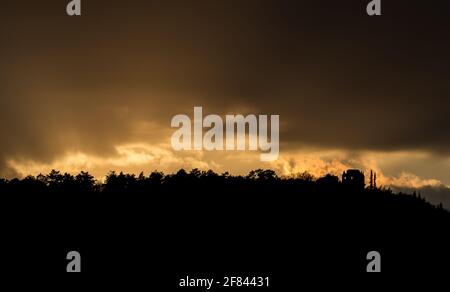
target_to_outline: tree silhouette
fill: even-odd
[[[52,241],[60,240],[61,232],[67,230],[67,240],[72,243],[74,231],[87,230],[86,241],[91,243],[103,238],[95,235],[105,229],[110,228],[110,239],[102,242],[104,246],[115,243],[121,229],[127,242],[130,228],[139,234],[159,234],[151,240],[159,241],[170,232],[181,235],[174,241],[191,249],[196,247],[188,245],[191,240],[202,249],[213,249],[216,242],[231,242],[240,249],[232,251],[241,259],[249,257],[248,248],[261,247],[257,255],[274,246],[266,242],[269,237],[278,243],[275,254],[290,258],[304,248],[315,259],[326,250],[335,250],[338,241],[340,250],[353,247],[358,243],[365,248],[372,247],[393,248],[392,254],[405,254],[399,261],[403,268],[422,266],[430,268],[429,259],[438,258],[449,245],[446,234],[450,227],[450,214],[441,204],[435,206],[425,201],[421,194],[394,193],[391,189],[371,187],[364,188],[359,171],[353,169],[350,176],[358,179],[344,182],[337,176],[330,174],[317,178],[306,172],[286,177],[278,175],[271,169],[255,169],[244,176],[227,173],[219,174],[211,170],[194,169],[187,171],[183,169],[171,174],[154,171],[147,175],[141,172],[137,177],[133,174],[109,172],[103,181],[97,181],[87,171],[74,175],[53,170],[47,175],[30,176],[20,179],[0,179],[0,194],[4,206],[20,206],[20,217],[14,211],[13,218],[26,218],[23,227],[37,222],[32,228],[38,232],[60,220],[65,225],[51,230]],[[412,258],[413,265],[403,264],[405,258],[409,259],[410,254],[421,255],[420,259]],[[134,250],[136,242],[130,242],[130,250]],[[167,231],[154,233],[156,227]],[[299,260],[305,260],[303,252]],[[410,253],[404,251],[405,247],[409,248]],[[258,256],[251,260],[258,262]]]

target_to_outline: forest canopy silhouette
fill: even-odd
[[[204,196],[212,198],[225,195],[231,197],[238,196],[242,198],[257,196],[262,197],[271,197],[278,200],[283,197],[295,196],[294,198],[305,201],[311,200],[332,199],[344,202],[350,199],[357,199],[354,203],[362,199],[375,204],[383,201],[388,205],[403,205],[406,209],[411,208],[424,211],[435,210],[440,213],[448,213],[440,204],[436,206],[429,203],[419,194],[415,192],[409,194],[400,192],[396,193],[388,188],[380,188],[372,185],[365,186],[364,175],[361,183],[341,181],[337,176],[330,174],[317,178],[306,172],[287,177],[278,176],[275,171],[268,169],[258,169],[250,171],[246,176],[232,175],[227,172],[219,174],[211,170],[200,170],[195,168],[189,171],[183,169],[171,174],[155,171],[146,176],[143,172],[138,175],[112,171],[108,173],[104,181],[98,181],[90,173],[82,171],[75,175],[54,170],[45,175],[29,176],[21,179],[17,178],[9,180],[0,178],[0,192],[6,196],[35,196],[42,195],[75,196],[87,198],[93,198],[97,195],[130,196],[136,195],[153,197],[170,194],[179,196],[183,194],[187,196]],[[359,207],[367,208],[367,204]]]
[[[29,176],[22,179],[0,180],[1,201],[12,217],[18,219],[21,227],[15,230],[30,237],[25,242],[33,242],[42,236],[43,229],[48,238],[55,240],[73,240],[74,233],[81,236],[90,244],[98,243],[99,248],[127,246],[127,252],[139,251],[156,242],[161,245],[174,244],[171,250],[173,257],[194,257],[184,262],[196,262],[200,253],[205,261],[214,250],[214,262],[219,256],[222,263],[255,263],[259,265],[276,262],[283,258],[295,258],[306,263],[312,269],[320,267],[323,262],[329,261],[329,254],[323,251],[338,251],[342,259],[351,253],[357,259],[364,259],[368,249],[380,250],[390,261],[387,269],[428,270],[442,270],[450,257],[444,255],[449,245],[447,233],[450,227],[450,213],[440,205],[432,205],[418,194],[396,193],[389,189],[376,186],[373,181],[366,186],[360,170],[347,170],[341,178],[331,174],[317,178],[306,172],[290,177],[280,177],[271,169],[255,169],[244,176],[193,169],[189,171],[182,169],[175,173],[165,174],[156,170],[146,176],[143,172],[138,175],[111,171],[103,181],[97,181],[89,172],[81,172],[75,175],[54,170],[45,175]],[[217,253],[218,246],[224,247]]]

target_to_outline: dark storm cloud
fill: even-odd
[[[113,150],[113,145],[133,138],[136,122],[149,121],[167,127],[172,116],[181,112],[190,112],[195,105],[201,105],[209,112],[220,113],[241,107],[281,115],[281,140],[283,150],[306,145],[353,150],[384,150],[423,149],[447,155],[450,148],[450,87],[449,80],[450,22],[446,1],[383,1],[383,17],[368,17],[365,12],[366,1],[82,1],[83,17],[69,17],[65,15],[65,1],[10,1],[2,5],[0,34],[2,41],[0,49],[1,139],[0,150],[4,160],[11,156],[47,160],[71,148],[106,155]]]

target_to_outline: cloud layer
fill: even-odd
[[[450,185],[450,86],[449,79],[450,55],[448,1],[399,1],[383,3],[384,15],[376,19],[365,16],[365,3],[358,1],[231,1],[132,1],[99,1],[84,3],[82,18],[65,17],[62,1],[7,2],[2,8],[0,35],[2,39],[0,67],[0,175],[5,176],[24,175],[54,168],[71,171],[88,168],[99,176],[112,169],[143,170],[203,167],[241,172],[260,166],[273,167],[284,174],[307,170],[317,175],[326,172],[339,172],[348,167],[378,170],[384,184],[417,187]],[[280,136],[282,156],[276,163],[262,166],[254,153],[176,153],[166,147],[171,133],[170,119],[178,113],[191,114],[193,106],[203,106],[207,114],[245,113],[280,114]]]

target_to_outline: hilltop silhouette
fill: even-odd
[[[307,172],[290,177],[280,177],[272,170],[252,170],[246,177],[195,169],[188,172],[182,169],[170,175],[155,171],[147,175],[139,175],[110,172],[102,183],[86,172],[73,175],[53,170],[48,175],[29,176],[22,179],[0,180],[1,203],[8,209],[2,214],[14,218],[14,224],[7,225],[12,238],[20,238],[13,246],[37,245],[49,254],[64,251],[69,248],[80,248],[98,256],[90,262],[91,271],[100,267],[111,272],[115,266],[106,254],[125,250],[127,256],[118,260],[124,265],[144,269],[140,264],[143,257],[161,269],[196,270],[220,269],[225,270],[266,270],[286,268],[286,261],[297,264],[297,268],[310,272],[321,271],[333,262],[344,271],[365,271],[365,254],[372,249],[380,251],[384,260],[384,271],[410,271],[415,272],[448,270],[449,248],[450,213],[440,205],[434,206],[417,194],[395,193],[389,189],[377,187],[373,175],[366,187],[364,174],[357,170],[346,170],[341,178],[330,174],[316,179]],[[139,263],[129,261],[139,259]]]
[[[364,173],[358,170],[351,169],[344,172],[341,180],[337,176],[329,174],[317,179],[307,172],[288,177],[280,177],[272,170],[259,169],[250,171],[246,176],[233,176],[227,172],[219,174],[211,170],[205,171],[194,169],[188,172],[181,168],[178,172],[171,174],[155,171],[146,176],[142,172],[137,176],[133,174],[118,173],[111,171],[103,182],[96,181],[93,176],[87,172],[82,171],[76,175],[53,170],[48,175],[28,176],[22,179],[15,178],[10,180],[0,179],[0,192],[8,197],[21,196],[37,198],[38,195],[65,197],[75,196],[95,200],[100,196],[107,200],[106,195],[111,197],[120,196],[148,196],[148,200],[159,200],[163,194],[180,197],[191,196],[195,197],[206,196],[212,199],[225,195],[232,197],[238,196],[242,200],[257,195],[261,197],[272,196],[274,200],[288,200],[293,196],[303,202],[319,200],[323,197],[329,200],[345,202],[342,208],[355,207],[361,202],[377,204],[381,207],[385,204],[391,208],[398,205],[398,212],[424,212],[429,214],[446,216],[448,212],[442,208],[442,204],[435,206],[429,203],[419,195],[414,192],[410,194],[402,193],[395,193],[390,189],[374,187],[372,172],[370,185],[366,187]],[[364,203],[358,208],[374,208]],[[357,199],[352,204],[348,199]]]

